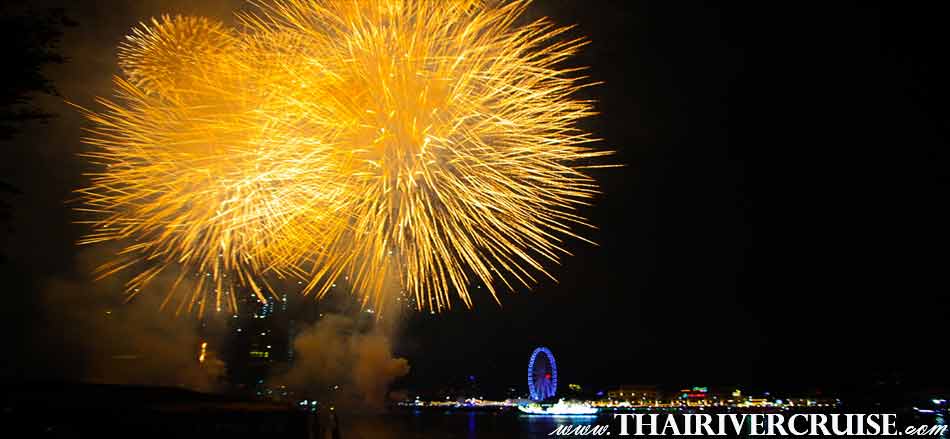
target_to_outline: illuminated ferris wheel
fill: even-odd
[[[537,401],[544,400],[555,396],[557,385],[557,370],[555,360],[550,350],[545,347],[538,347],[533,352],[530,358],[528,368],[528,386],[531,399]]]

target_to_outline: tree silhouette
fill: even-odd
[[[4,68],[0,72],[0,141],[12,139],[16,133],[21,130],[25,123],[33,121],[45,121],[54,116],[36,107],[32,101],[34,96],[38,94],[58,95],[53,83],[44,75],[44,69],[47,65],[64,63],[65,59],[59,52],[59,47],[63,34],[63,28],[77,24],[66,17],[62,9],[51,9],[43,13],[5,14],[0,17],[0,43],[2,47]]]
[[[64,63],[65,59],[60,53],[59,45],[63,36],[63,29],[77,24],[66,17],[62,9],[53,9],[38,13],[31,11],[16,13],[10,10],[0,9],[0,50],[3,66],[0,70],[0,142],[11,140],[30,122],[45,122],[54,116],[34,105],[33,98],[39,94],[58,95],[52,81],[44,75],[44,69],[47,65]],[[8,197],[20,194],[20,189],[6,181],[0,180],[0,228],[9,233],[12,213]],[[0,262],[5,262],[5,256],[0,249]]]

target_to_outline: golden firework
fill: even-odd
[[[563,237],[583,238],[571,231],[572,226],[588,224],[576,209],[597,194],[597,183],[584,171],[608,152],[588,147],[596,139],[577,127],[577,121],[594,114],[591,102],[573,97],[587,82],[578,69],[558,67],[586,43],[581,39],[564,39],[567,29],[543,19],[519,25],[527,0],[502,5],[472,1],[373,0],[359,1],[292,0],[258,5],[259,11],[239,15],[240,30],[229,30],[205,19],[165,18],[134,32],[119,54],[126,78],[117,78],[117,101],[102,100],[107,111],[88,114],[96,125],[87,141],[97,149],[86,155],[107,166],[82,193],[89,210],[95,212],[94,231],[83,242],[128,241],[123,257],[103,268],[106,275],[145,259],[150,265],[128,285],[133,293],[168,266],[181,265],[181,275],[208,278],[180,303],[203,306],[210,291],[218,303],[234,303],[227,274],[265,298],[255,280],[268,273],[302,279],[305,291],[323,296],[337,279],[344,275],[365,304],[379,306],[388,290],[403,291],[415,296],[417,305],[437,311],[450,306],[453,293],[470,307],[469,287],[483,284],[497,301],[499,288],[531,287],[539,273],[554,279],[544,266],[564,256]]]
[[[224,24],[201,17],[177,16],[172,17],[166,15],[133,29],[118,49],[119,65],[130,83],[145,92],[173,96],[180,90],[184,91],[194,85],[194,80],[200,78],[195,70],[200,66],[209,64],[209,58],[225,56],[233,49],[236,42],[231,32]]]

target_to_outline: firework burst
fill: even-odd
[[[566,237],[582,239],[571,227],[589,225],[576,210],[597,194],[596,182],[584,172],[609,152],[589,148],[594,138],[577,127],[578,120],[593,115],[592,103],[573,96],[588,84],[578,70],[557,67],[586,44],[545,19],[518,25],[528,1],[498,5],[472,1],[369,0],[360,2],[292,0],[258,5],[259,11],[238,15],[239,31],[204,19],[166,17],[136,29],[119,51],[125,78],[116,78],[117,99],[101,101],[107,110],[88,115],[96,125],[86,141],[97,148],[86,155],[105,166],[82,192],[94,231],[82,242],[129,241],[120,258],[102,267],[103,276],[146,261],[148,266],[129,283],[130,292],[139,291],[159,272],[176,265],[181,276],[205,279],[180,305],[203,308],[208,298],[234,306],[233,284],[249,285],[264,301],[263,274],[302,279],[305,291],[322,297],[339,277],[346,276],[364,304],[379,305],[389,289],[414,295],[417,305],[437,311],[450,307],[453,294],[470,307],[469,287],[482,284],[497,301],[499,290],[535,285],[538,275],[553,277],[544,267],[568,253],[561,242]]]

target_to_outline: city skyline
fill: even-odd
[[[504,295],[501,306],[476,289],[472,311],[459,303],[440,314],[405,312],[393,329],[392,354],[408,361],[409,373],[395,381],[396,388],[433,388],[470,375],[504,390],[521,379],[526,358],[537,345],[550,347],[569,382],[597,385],[747,383],[750,387],[831,388],[856,395],[876,383],[921,388],[950,385],[934,361],[947,320],[944,271],[948,238],[942,204],[946,196],[946,62],[936,58],[943,36],[935,15],[918,11],[834,6],[788,10],[772,6],[747,7],[603,2],[592,8],[578,2],[537,2],[528,9],[528,17],[548,16],[591,40],[572,63],[591,67],[586,74],[603,84],[580,91],[583,97],[595,100],[599,116],[581,123],[615,151],[623,168],[596,170],[603,191],[584,212],[597,227],[589,236],[597,245],[568,240],[564,246],[573,254],[556,265],[558,283],[544,279],[533,289]],[[75,289],[77,297],[114,295],[102,309],[117,309],[121,287],[88,281],[89,256],[74,246],[83,232],[69,203],[89,168],[76,158],[86,124],[66,101],[91,107],[95,96],[108,95],[111,76],[116,73],[115,46],[136,23],[164,13],[201,14],[223,19],[233,10],[247,7],[242,1],[77,3],[48,0],[31,5],[38,10],[55,6],[77,25],[65,27],[61,50],[66,62],[46,67],[61,96],[36,96],[36,104],[56,116],[42,125],[28,125],[8,141],[3,181],[17,190],[3,195],[9,214],[3,268],[8,295],[2,328],[14,340],[4,376],[34,379],[81,379],[90,375],[82,367],[97,351],[61,349],[68,319],[48,308],[48,291]],[[305,314],[341,304],[312,302],[313,297],[291,297]],[[168,319],[176,328],[184,325],[182,317],[156,313],[154,320]],[[155,305],[145,300],[130,307]]]

